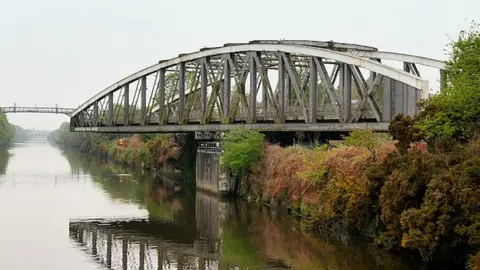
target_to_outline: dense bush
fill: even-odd
[[[261,153],[262,146],[264,142],[264,135],[254,131],[243,129],[235,129],[226,133],[223,139],[222,144],[224,151],[221,158],[223,166],[235,176],[241,176],[248,175],[252,167],[258,163]]]

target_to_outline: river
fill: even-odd
[[[103,163],[95,159],[70,151],[63,151],[49,144],[45,139],[38,139],[16,144],[8,150],[0,148],[0,269],[106,269],[110,266],[114,269],[360,269],[416,269],[398,257],[375,251],[368,242],[344,241],[315,236],[302,231],[300,223],[292,217],[279,215],[255,204],[238,201],[221,201],[214,197],[183,186],[181,174],[166,170],[161,177],[153,177],[146,173],[134,173],[122,167]]]

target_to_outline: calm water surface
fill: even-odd
[[[366,243],[344,243],[331,239],[321,238],[302,232],[298,222],[290,217],[281,217],[254,204],[221,201],[204,193],[197,193],[182,186],[182,177],[172,171],[167,171],[159,177],[133,173],[118,166],[103,164],[95,159],[70,152],[60,151],[42,139],[16,145],[8,150],[0,149],[0,269],[142,269],[414,269],[395,257],[377,253]]]

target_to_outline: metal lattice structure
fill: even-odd
[[[0,111],[1,111],[5,113],[34,113],[53,114],[63,114],[69,116],[70,116],[75,109],[70,108],[50,107],[20,107],[15,106],[11,107],[0,107]]]
[[[169,60],[164,60],[131,75],[113,84],[84,103],[71,114],[71,131],[114,132],[166,132],[225,131],[242,124],[246,128],[268,131],[347,131],[356,128],[369,128],[386,131],[389,122],[398,112],[410,115],[417,113],[417,102],[429,96],[429,82],[421,77],[417,64],[438,69],[442,75],[445,62],[423,57],[382,51],[368,46],[332,42],[285,40],[280,41],[258,40],[243,44],[226,44],[222,47],[204,48],[195,53],[183,54]],[[383,59],[403,62],[403,70],[382,63]]]

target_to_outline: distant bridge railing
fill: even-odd
[[[11,107],[0,107],[0,111],[4,112],[5,113],[35,113],[54,114],[63,114],[69,116],[73,113],[74,109],[70,108],[52,107],[20,107],[15,106]]]

